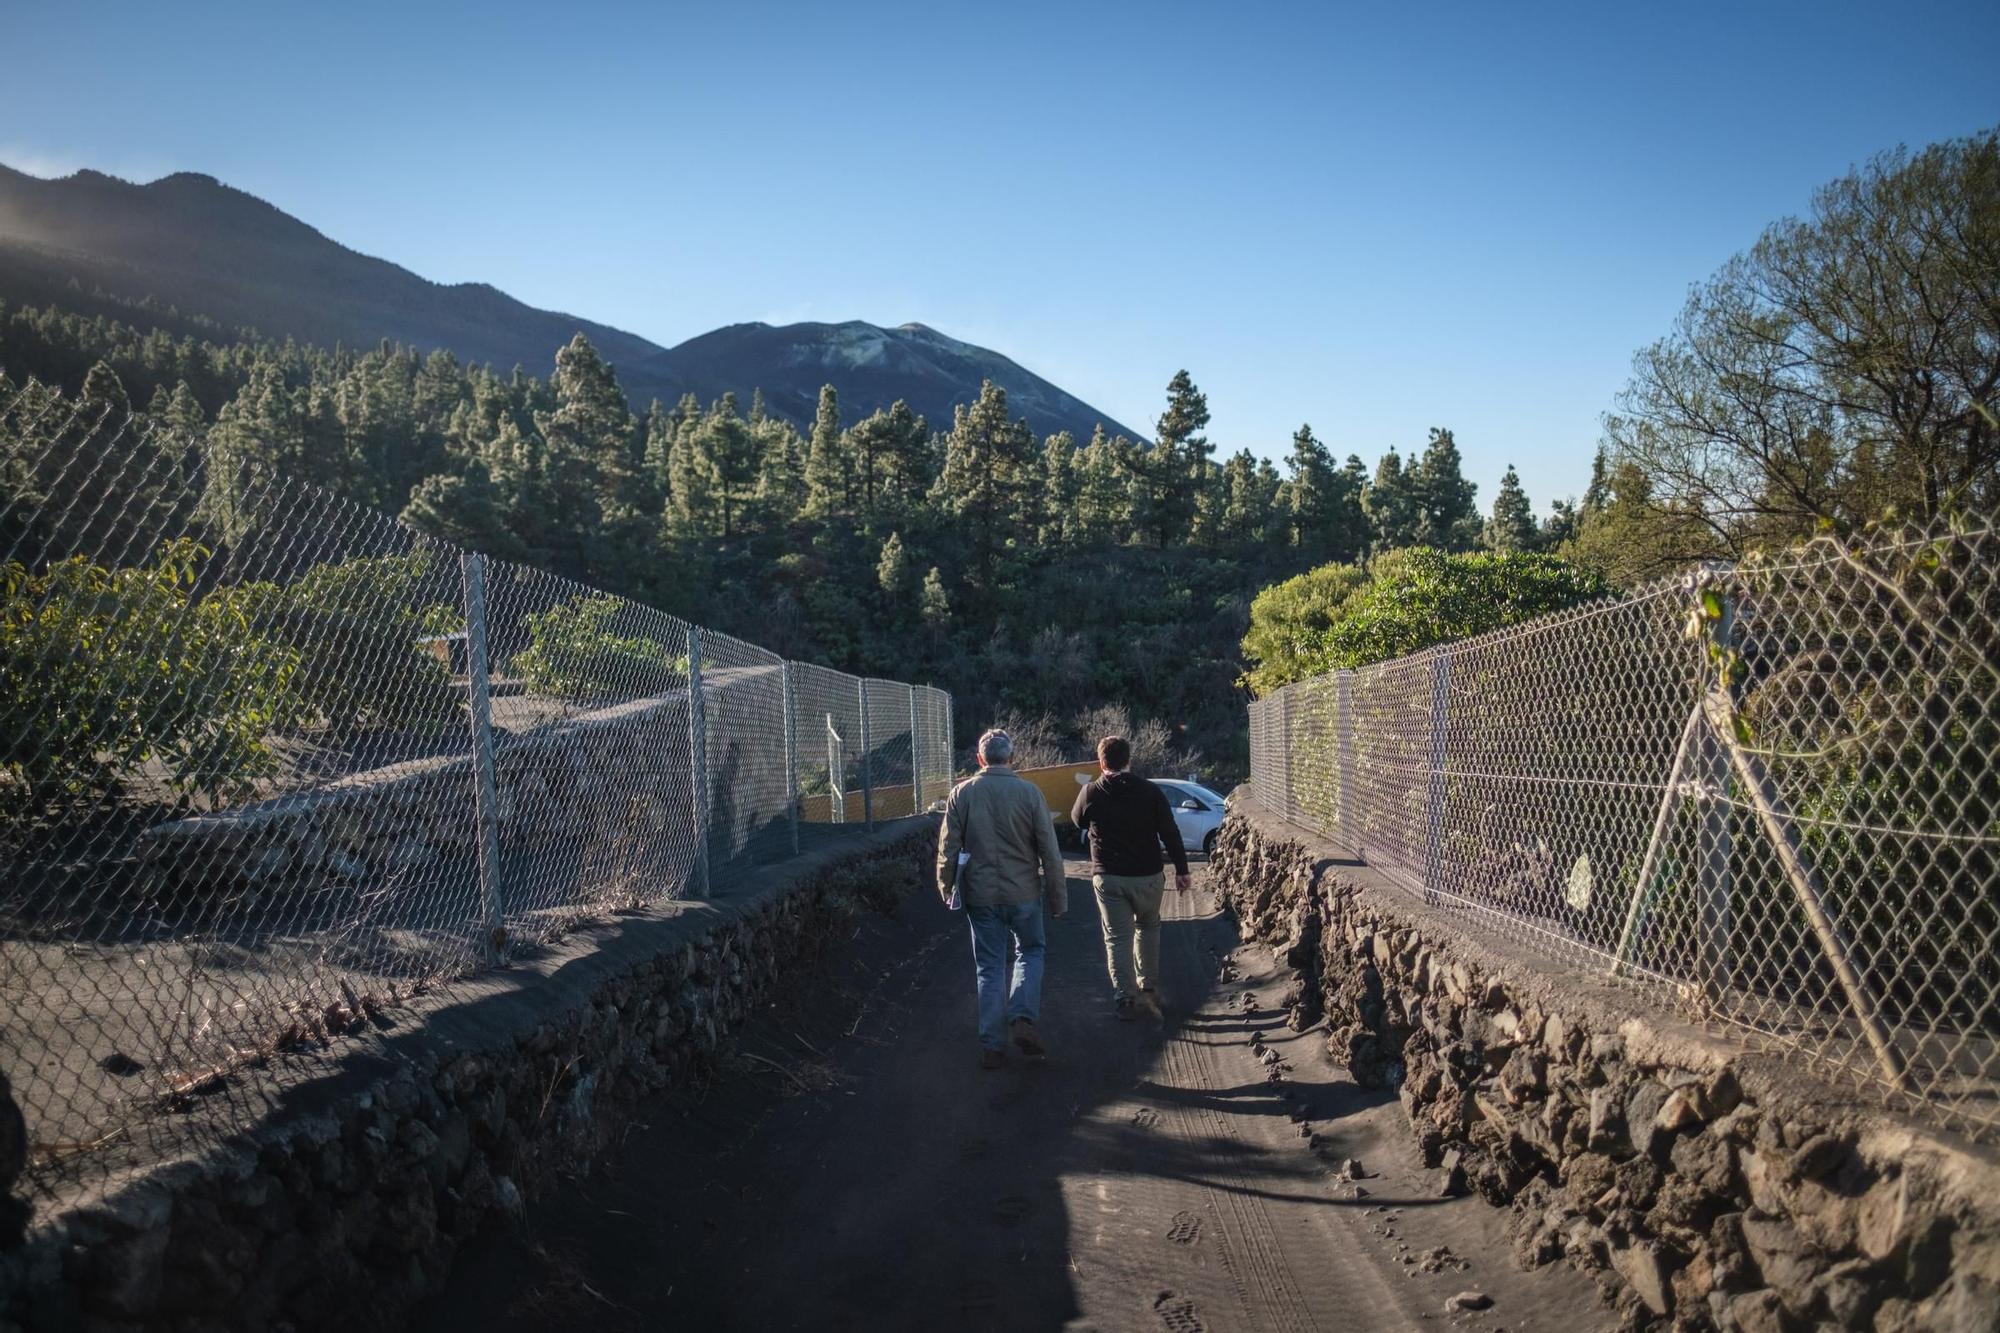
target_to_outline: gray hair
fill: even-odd
[[[989,764],[1006,764],[1011,762],[1014,754],[1014,745],[1007,731],[996,728],[987,731],[980,736],[977,745],[977,754]]]

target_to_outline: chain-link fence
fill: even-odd
[[[27,1119],[34,1156],[28,1187],[44,1191],[231,1131],[337,1050],[343,1036],[398,1021],[399,1003],[563,934],[580,919],[668,899],[726,892],[733,875],[940,800],[951,776],[951,699],[941,691],[810,667],[561,577],[438,542],[330,493],[35,391],[0,406],[0,1065]]]
[[[1707,568],[1610,600],[1393,661],[1295,683],[1251,704],[1252,788],[1263,807],[1324,833],[1428,900],[1467,911],[1472,921],[1661,992],[1699,1017],[1746,1032],[1982,1139],[2000,1136],[2000,762],[2000,537],[1986,530],[1883,537],[1861,544],[1823,539],[1772,557]]]

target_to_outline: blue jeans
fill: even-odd
[[[1002,904],[967,907],[977,978],[979,1040],[984,1049],[1003,1050],[1005,1024],[1020,1019],[1037,1021],[1045,952],[1043,906],[1038,902],[1030,904]],[[1018,944],[1018,960],[1010,987],[1006,984],[1009,938]]]

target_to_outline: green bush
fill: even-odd
[[[14,561],[0,568],[0,771],[30,799],[8,805],[22,813],[127,781],[149,763],[158,763],[173,790],[216,797],[237,793],[277,767],[264,736],[292,719],[297,704],[290,688],[299,668],[297,651],[252,634],[234,607],[214,599],[193,600],[193,591],[206,550],[185,539],[165,544],[148,565],[110,570],[77,556],[37,573]]]
[[[1599,575],[1549,554],[1450,554],[1426,546],[1385,553],[1364,567],[1331,563],[1262,590],[1251,606],[1250,628],[1241,645],[1252,665],[1244,680],[1261,695],[1288,683],[1343,668],[1356,668],[1528,620],[1607,594],[1609,587]]]
[[[456,713],[456,697],[442,663],[421,648],[419,637],[452,628],[455,609],[421,600],[428,559],[421,554],[319,564],[292,583],[254,582],[197,594],[208,550],[185,538],[164,543],[150,564],[110,569],[78,556],[37,572],[15,561],[0,568],[0,776],[29,799],[9,805],[21,815],[127,785],[146,771],[175,794],[220,800],[240,797],[282,768],[269,738],[308,730],[439,724]]]
[[[299,722],[340,732],[366,727],[436,728],[456,718],[458,697],[443,663],[420,647],[420,638],[461,629],[464,615],[455,605],[429,600],[430,556],[420,551],[408,555],[356,559],[316,565],[290,585],[261,581],[218,590],[206,600],[229,609],[257,638],[294,650],[300,665],[291,682]]]
[[[513,658],[513,670],[534,693],[584,701],[652,696],[682,686],[687,673],[687,656],[650,637],[614,633],[613,622],[623,603],[618,597],[600,594],[580,596],[528,617],[531,645]]]

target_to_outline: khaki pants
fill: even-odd
[[[1151,988],[1158,978],[1160,911],[1165,885],[1165,871],[1143,876],[1096,874],[1092,882],[1101,912],[1109,977],[1118,998],[1134,995],[1136,961],[1136,988]],[[1132,944],[1136,924],[1136,951]]]

